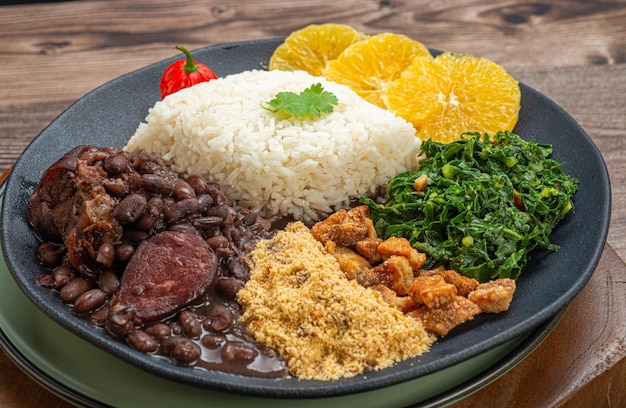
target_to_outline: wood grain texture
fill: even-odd
[[[73,405],[53,394],[39,385],[16,366],[5,353],[0,352],[0,407],[5,408],[40,408],[45,406],[47,408],[68,408],[73,407]]]
[[[57,100],[73,100],[106,81],[152,62],[174,55],[172,46],[183,43],[189,48],[203,47],[211,44],[251,39],[281,37],[309,23],[338,22],[347,23],[366,33],[386,31],[402,32],[421,41],[429,47],[479,55],[492,59],[510,69],[536,69],[572,66],[618,64],[626,60],[626,29],[626,2],[551,1],[513,5],[501,2],[479,1],[442,2],[348,0],[320,6],[320,1],[174,1],[160,0],[149,2],[112,1],[73,1],[70,7],[63,3],[5,7],[0,17],[0,56],[3,60],[2,81],[11,81],[11,86],[4,88],[3,104],[10,104],[15,97],[22,102],[40,101],[42,94]],[[33,87],[33,74],[38,80],[39,87]],[[67,86],[58,87],[59,80]]]
[[[618,256],[607,246],[596,273],[578,296],[574,299],[553,331],[536,350],[506,375],[474,395],[454,405],[454,408],[467,408],[480,406],[481,401],[487,400],[495,407],[598,407],[608,403],[617,408],[626,405],[625,377],[626,355],[626,301],[626,267]],[[612,381],[603,381],[599,377],[608,367],[615,367],[616,375]],[[595,304],[597,299],[602,299],[597,308],[589,309],[588,304]],[[582,350],[578,355],[572,355],[571,349]],[[582,389],[586,392],[574,392]]]
[[[177,54],[173,47],[180,44],[192,49],[225,42],[282,37],[308,24],[332,22],[349,24],[369,34],[385,31],[404,33],[433,48],[487,57],[504,66],[519,80],[545,94],[566,110],[587,132],[604,156],[612,183],[613,210],[607,249],[590,283],[574,301],[552,335],[532,355],[502,379],[462,402],[457,407],[482,406],[533,407],[538,406],[625,406],[626,363],[624,297],[626,277],[620,257],[626,260],[626,0],[551,0],[526,2],[480,0],[440,1],[412,0],[345,0],[326,3],[318,0],[244,0],[240,1],[194,0],[96,0],[40,3],[0,7],[0,172],[7,170],[32,139],[73,102],[100,85],[143,66]],[[70,406],[22,375],[4,354],[0,354],[0,406],[14,408],[47,406],[61,408]],[[538,377],[537,371],[549,373],[549,381]]]

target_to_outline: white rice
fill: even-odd
[[[290,216],[303,221],[314,221],[348,204],[351,198],[372,194],[398,173],[414,168],[420,143],[411,124],[391,113],[364,100],[347,87],[300,71],[294,72],[253,70],[202,83],[175,93],[156,103],[150,110],[145,123],[141,123],[126,147],[130,151],[146,150],[171,161],[176,172],[201,175],[210,181],[218,183],[226,194],[243,206],[259,208],[265,217]],[[282,91],[300,92],[316,83],[321,83],[324,89],[334,93],[339,101],[333,112],[318,118],[302,119],[275,114],[261,107]]]

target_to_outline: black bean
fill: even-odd
[[[227,340],[226,336],[222,335],[218,335],[208,334],[210,335],[206,335],[201,338],[201,343],[207,348],[212,350],[220,347],[225,344]]]
[[[175,223],[196,212],[198,207],[198,202],[196,198],[188,198],[174,203],[165,208],[164,213],[165,218],[166,222],[171,223]]]
[[[111,154],[104,159],[104,168],[106,172],[110,175],[115,176],[119,175],[125,172],[129,163],[127,159],[121,154]]]
[[[107,156],[108,155],[105,151],[100,151],[88,150],[80,156],[79,160],[83,161],[85,164],[89,165],[93,165],[95,162],[104,160]]]
[[[37,286],[39,286],[49,288],[54,288],[55,286],[53,275],[44,273],[37,276],[36,276],[34,281]]]
[[[200,323],[193,312],[186,310],[180,313],[179,319],[179,323],[181,327],[183,333],[187,336],[194,339],[199,338],[202,333],[202,327]]]
[[[105,323],[105,327],[107,331],[115,336],[121,337],[125,337],[130,331],[134,329],[133,319],[137,312],[131,307],[127,307],[120,310],[110,311],[109,315]]]
[[[98,280],[98,285],[101,290],[105,293],[110,296],[117,291],[120,285],[120,281],[115,272],[111,270],[106,270],[101,273]]]
[[[223,195],[219,185],[216,183],[211,182],[207,182],[207,184],[206,193],[210,195],[215,203],[216,202],[218,201],[218,196]]]
[[[165,354],[170,354],[176,345],[182,342],[189,341],[191,341],[190,340],[183,336],[179,335],[174,335],[165,338],[161,340],[161,351]]]
[[[46,242],[44,242],[39,246],[38,251],[41,263],[49,267],[53,267],[58,265],[61,263],[63,255],[61,248],[59,246]]]
[[[146,353],[153,353],[157,351],[159,347],[159,344],[157,340],[142,330],[135,329],[135,330],[130,331],[126,337],[126,341],[130,346],[139,351]]]
[[[164,195],[168,196],[172,194],[174,186],[174,181],[170,179],[154,174],[142,174],[142,184],[145,190],[150,192]]]
[[[173,195],[176,200],[182,200],[190,198],[196,198],[196,193],[192,186],[187,182],[183,180],[180,180],[175,183],[173,190]]]
[[[253,227],[255,232],[259,233],[270,231],[272,227],[272,222],[262,217],[257,216],[255,223],[256,224],[250,227]]]
[[[135,155],[132,161],[132,166],[139,170],[144,165],[147,169],[152,166],[156,166],[159,169],[163,167],[163,163],[158,157],[154,156],[149,153],[145,151],[141,151]],[[146,165],[145,163],[151,163]]]
[[[239,279],[246,282],[249,278],[249,269],[247,265],[243,259],[239,257],[234,257],[227,260],[227,267],[232,277]]]
[[[227,297],[231,299],[235,299],[237,292],[245,285],[241,281],[235,278],[225,277],[219,279],[215,284],[218,291]]]
[[[199,231],[192,225],[184,221],[179,223],[171,225],[170,226],[168,230],[187,234],[191,234],[200,235]]]
[[[127,182],[131,191],[141,191],[143,188],[143,181],[142,176],[138,173],[134,173],[134,172],[129,174]]]
[[[224,194],[217,183],[208,183],[207,188],[207,193],[211,195],[215,203],[219,205],[225,205],[231,208],[234,204],[233,200]]]
[[[135,248],[132,244],[128,243],[122,243],[115,246],[115,259],[124,262],[128,261],[132,256],[134,252]]]
[[[185,365],[189,365],[193,364],[200,358],[201,354],[201,350],[199,346],[190,340],[186,339],[182,341],[175,345],[170,353],[171,357],[179,363]]]
[[[256,245],[256,239],[253,232],[247,229],[241,232],[240,239],[240,244],[239,248],[243,250],[246,252],[253,250]]]
[[[149,160],[141,162],[141,163],[138,167],[138,169],[141,173],[146,174],[155,174],[159,172],[162,168],[162,167],[159,163]]]
[[[99,289],[92,289],[85,292],[76,298],[74,305],[74,311],[79,314],[91,312],[96,310],[103,305],[106,299],[106,293]]]
[[[215,304],[210,305],[206,312],[207,318],[204,323],[205,329],[210,330],[216,333],[221,333],[229,329],[232,325],[235,319],[233,312],[226,306],[222,304],[215,303]]]
[[[207,216],[214,216],[218,217],[223,220],[227,218],[230,212],[230,208],[224,205],[215,205],[210,208],[207,212]]]
[[[227,238],[222,235],[216,235],[206,239],[207,244],[214,250],[218,248],[227,248],[230,242]]]
[[[144,241],[148,239],[149,235],[147,231],[142,231],[132,228],[124,228],[123,235],[124,239],[137,244]]]
[[[221,354],[223,359],[235,363],[249,363],[253,361],[258,355],[258,351],[244,343],[239,341],[229,341],[221,348]]]
[[[232,225],[226,225],[222,230],[222,234],[230,240],[234,244],[236,248],[240,248],[240,233],[239,229],[238,229],[231,224]]]
[[[170,328],[173,335],[178,335],[182,334],[182,329],[177,321],[173,321],[169,323]]]
[[[54,283],[53,286],[55,289],[59,289],[66,285],[75,275],[74,271],[67,266],[61,265],[54,268],[52,272],[53,279]]]
[[[171,335],[171,327],[164,323],[157,323],[152,325],[145,328],[144,331],[156,339],[161,340]]]
[[[206,193],[208,189],[207,183],[204,178],[198,175],[189,175],[187,178],[187,182],[191,185],[195,192],[197,196],[198,196],[202,195]]]
[[[230,246],[224,247],[219,247],[214,249],[214,250],[216,254],[219,258],[227,258],[235,255],[235,251]]]
[[[206,194],[202,194],[197,196],[198,202],[198,212],[201,213],[206,213],[213,204],[213,200],[210,195]]]
[[[123,224],[127,223],[131,223],[137,220],[143,213],[147,203],[146,199],[143,195],[136,193],[131,193],[122,199],[114,208],[112,212],[113,217],[119,222]]]
[[[108,179],[103,181],[103,184],[108,193],[115,197],[121,198],[127,195],[130,191],[130,186],[128,182],[120,178],[113,179]]]
[[[202,231],[203,236],[207,239],[215,236],[222,235],[221,232],[221,228],[218,226],[214,227],[212,227]]]
[[[233,224],[234,220],[234,216],[233,211],[231,207],[226,206],[226,207],[228,211],[226,215],[227,216],[223,218],[223,225],[228,226]]]
[[[89,319],[92,324],[99,327],[103,327],[105,325],[109,312],[109,308],[105,305],[99,309],[89,315]]]
[[[246,210],[241,213],[243,220],[243,225],[247,227],[254,225],[257,221],[258,216],[255,212],[248,210]]]
[[[71,304],[81,295],[90,289],[90,286],[87,280],[81,277],[74,277],[67,282],[60,290],[60,298],[64,303]]]
[[[115,256],[115,250],[114,246],[110,243],[102,243],[98,249],[96,256],[96,261],[100,264],[110,268],[114,260]]]
[[[222,222],[222,218],[217,216],[206,216],[202,217],[193,218],[191,222],[198,229],[203,231],[213,227],[219,226]]]
[[[163,200],[159,197],[153,197],[148,200],[143,214],[140,216],[135,225],[142,230],[148,231],[156,227],[157,223],[161,216],[163,209],[164,205]]]

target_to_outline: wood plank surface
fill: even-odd
[[[626,303],[626,268],[623,261],[607,246],[596,273],[578,296],[574,299],[553,331],[538,348],[510,372],[479,392],[456,404],[453,408],[464,408],[479,407],[483,401],[489,401],[490,407],[550,407],[563,406],[569,408],[583,407],[622,406],[626,401],[626,361],[624,357],[626,345],[626,313],[618,312]],[[612,380],[600,377],[610,366],[615,372]],[[589,309],[588,305],[598,299],[603,299],[598,308]],[[572,355],[572,349],[579,350],[578,354]]]
[[[194,0],[96,0],[35,3],[0,7],[0,172],[8,169],[32,139],[73,102],[95,88],[123,74],[177,54],[173,47],[180,44],[192,49],[225,42],[282,37],[307,24],[333,22],[349,24],[366,33],[395,32],[406,34],[433,48],[482,56],[500,63],[519,80],[541,92],[563,107],[587,132],[603,154],[612,182],[613,210],[607,245],[600,267],[549,338],[531,356],[502,379],[457,405],[461,407],[478,406],[533,407],[538,406],[626,406],[626,354],[624,296],[626,278],[621,258],[626,260],[626,1],[551,0],[532,2],[493,0],[430,1],[422,0],[345,0],[326,3],[318,0],[244,0],[240,1]],[[0,407],[19,408],[45,406],[56,408],[69,406],[21,374],[5,355],[0,353]],[[547,370],[551,377],[538,379],[537,369]]]

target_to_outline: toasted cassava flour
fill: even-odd
[[[435,336],[426,332],[420,321],[406,316],[385,302],[378,291],[362,287],[356,281],[347,279],[341,270],[338,263],[311,234],[309,229],[299,221],[289,225],[271,239],[260,241],[249,257],[251,276],[244,288],[239,291],[237,298],[243,309],[242,319],[257,342],[274,350],[288,362],[290,374],[302,379],[333,380],[355,376],[367,370],[378,370],[426,352],[435,340]]]

